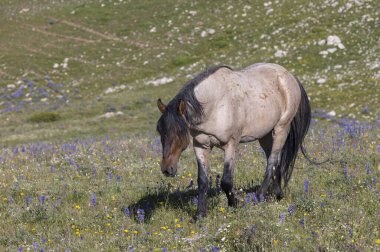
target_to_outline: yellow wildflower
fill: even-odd
[[[379,244],[380,244],[380,239],[377,239],[376,243]]]
[[[275,238],[273,242],[274,242],[274,245],[277,245],[278,242]]]
[[[129,233],[129,230],[127,229],[124,230],[125,233]]]
[[[192,235],[196,233],[195,232],[194,230],[191,230],[191,233]]]
[[[75,209],[80,209],[81,207],[79,205],[75,205]]]
[[[105,224],[109,227],[111,226],[111,223],[109,223]]]
[[[219,209],[221,213],[224,213],[225,212],[225,208],[222,207]]]
[[[176,228],[181,228],[181,224],[177,223],[176,226]]]
[[[132,232],[136,235],[138,235],[138,231],[136,230],[135,230]]]

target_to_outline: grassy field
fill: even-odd
[[[52,1],[0,0],[0,222],[0,251],[89,251],[93,250],[178,251],[316,251],[375,251],[380,249],[380,210],[378,181],[380,173],[380,42],[380,3],[376,1],[255,1],[170,1],[82,0]],[[271,62],[281,64],[298,76],[310,97],[314,118],[306,143],[309,154],[319,160],[331,158],[332,162],[315,167],[301,157],[297,160],[294,175],[284,199],[279,202],[258,202],[253,193],[263,177],[265,164],[262,152],[256,144],[242,145],[239,150],[235,179],[236,189],[240,189],[244,207],[229,210],[224,194],[220,194],[216,181],[222,170],[222,153],[215,150],[210,174],[213,182],[210,192],[208,217],[196,223],[189,222],[196,209],[196,162],[191,148],[183,153],[179,177],[171,179],[164,178],[159,170],[160,144],[155,132],[155,124],[159,116],[155,100],[160,97],[166,102],[173,97],[184,83],[209,66],[224,64],[240,69],[257,62]],[[195,186],[187,188],[192,179]]]

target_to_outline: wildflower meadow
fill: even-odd
[[[380,105],[379,101],[380,79],[380,6],[378,1],[369,0],[341,1],[329,0],[307,1],[302,0],[282,1],[180,1],[82,0],[52,1],[0,0],[0,251],[295,251],[380,251],[380,245]],[[156,130],[156,123],[160,115],[155,103],[159,97],[168,102],[185,83],[207,67],[225,63],[238,70],[256,62],[271,62],[281,64],[298,76],[310,98],[313,119],[305,141],[305,148],[314,162],[328,161],[321,164],[312,164],[299,153],[291,179],[282,200],[266,199],[256,193],[263,179],[266,164],[265,155],[258,143],[241,144],[237,153],[233,185],[240,202],[238,208],[229,208],[220,184],[223,168],[223,152],[213,149],[209,179],[207,217],[193,221],[197,206],[197,165],[191,145],[182,154],[177,177],[163,177],[160,167],[162,146]]]

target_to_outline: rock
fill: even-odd
[[[281,50],[277,50],[274,55],[275,57],[280,58],[285,57],[287,53],[285,51]]]
[[[171,77],[162,77],[164,78],[155,79],[157,80],[152,80],[147,82],[148,85],[152,85],[157,86],[166,84],[172,82],[174,79]]]
[[[337,46],[338,48],[343,49],[345,48],[341,41],[341,40],[338,36],[334,35],[329,35],[327,39],[327,45]]]
[[[336,116],[336,112],[335,111],[331,111],[327,113],[328,116],[335,117]]]

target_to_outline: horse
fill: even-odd
[[[233,188],[233,180],[234,162],[238,144],[250,142],[258,140],[266,155],[267,163],[264,178],[258,193],[260,197],[268,198],[270,183],[277,200],[283,198],[283,188],[286,188],[291,177],[295,161],[299,150],[307,157],[303,144],[306,135],[311,121],[311,111],[308,97],[304,88],[298,78],[280,65],[268,63],[257,63],[240,70],[233,70],[230,66],[222,65],[209,68],[187,82],[172,100],[166,105],[158,98],[157,105],[162,114],[157,123],[157,130],[160,135],[162,146],[161,172],[166,176],[176,176],[180,155],[188,146],[192,137],[193,146],[198,166],[198,203],[196,216],[206,217],[208,181],[207,173],[210,163],[210,156],[213,146],[224,150],[224,168],[220,187],[227,196],[228,206],[237,207],[237,202]]]

